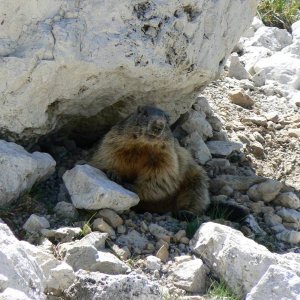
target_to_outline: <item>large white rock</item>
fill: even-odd
[[[276,27],[273,27],[261,26],[255,33],[253,38],[250,38],[246,43],[245,41],[245,46],[260,46],[265,47],[273,51],[279,51],[293,42],[292,37],[288,32],[288,31],[284,29],[280,29]]]
[[[76,274],[76,282],[65,292],[69,299],[76,300],[83,300],[81,299],[90,300],[94,299],[109,300],[113,299],[132,300],[162,300],[162,296],[161,289],[158,284],[151,281],[144,276],[133,273],[126,275],[108,275],[97,272],[87,272],[80,269]]]
[[[27,295],[31,299],[44,299],[45,295],[43,294],[44,286],[43,286],[45,278],[43,273],[38,263],[28,252],[23,246],[14,236],[6,224],[0,222],[0,273],[8,279],[7,288],[5,291],[9,292],[8,288],[14,289]]]
[[[282,84],[287,84],[291,87],[298,89],[300,88],[300,82],[299,78],[300,70],[300,59],[288,53],[277,52],[273,55],[269,57],[260,59],[254,66],[254,70],[256,73],[264,70],[266,75],[266,79],[275,80]]]
[[[72,201],[76,208],[83,209],[96,210],[106,208],[110,208],[116,211],[124,211],[139,203],[139,197],[134,193],[125,189],[116,183],[108,179],[102,171],[88,165],[78,165],[68,171],[63,175],[63,179]]]
[[[8,205],[12,202],[23,192],[29,189],[37,182],[49,176],[54,172],[56,163],[50,155],[46,153],[35,152],[31,154],[26,151],[23,147],[13,143],[0,140],[0,208]]]
[[[300,263],[297,261],[283,255],[271,253],[266,247],[258,244],[252,240],[245,237],[241,232],[226,226],[210,222],[201,225],[191,241],[190,246],[195,253],[200,256],[203,261],[218,278],[225,281],[228,286],[237,294],[246,295],[253,288],[268,269],[270,265],[279,265],[285,267],[294,272],[299,276],[300,272]]]
[[[297,300],[299,299],[300,291],[300,277],[294,272],[290,271],[290,270],[280,266],[271,265],[269,268],[259,281],[247,295],[245,300],[259,300],[263,299],[282,300],[282,299]]]
[[[94,116],[108,106],[117,103],[118,110],[127,113],[134,108],[137,104],[155,102],[171,112],[173,117],[185,112],[194,100],[195,91],[217,76],[222,69],[227,57],[243,32],[248,28],[256,11],[256,0],[225,0],[221,1],[207,0],[181,0],[177,1],[159,0],[152,1],[136,0],[104,1],[32,0],[1,1],[0,10],[3,16],[1,20],[0,47],[1,64],[0,71],[0,123],[1,133],[11,133],[18,137],[41,135],[73,118]]]

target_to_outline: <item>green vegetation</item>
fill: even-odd
[[[259,4],[257,9],[259,17],[261,18],[265,25],[270,26],[277,27],[282,29],[286,29],[291,32],[291,25],[296,21],[300,19],[300,0],[261,0]]]
[[[97,210],[96,212],[92,214],[89,218],[84,224],[81,230],[80,235],[83,237],[92,232],[91,226],[91,222],[92,220],[98,212]]]
[[[207,293],[207,296],[216,300],[241,300],[241,298],[235,295],[226,285],[223,281],[219,282],[215,281],[213,281],[210,286]]]

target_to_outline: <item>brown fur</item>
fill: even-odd
[[[114,175],[113,178],[118,181],[126,187],[130,185],[133,191],[139,195],[141,201],[138,206],[142,211],[160,212],[186,210],[196,214],[204,213],[210,202],[208,191],[208,181],[206,173],[193,159],[188,151],[179,145],[177,141],[173,136],[168,124],[167,117],[164,112],[157,108],[151,107],[141,107],[127,118],[113,127],[106,135],[94,155],[91,164],[100,169]],[[154,130],[158,127],[157,131]]]

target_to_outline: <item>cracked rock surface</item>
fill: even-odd
[[[0,119],[1,134],[17,139],[33,138],[44,134],[73,121],[93,116],[98,125],[111,125],[105,117],[121,118],[136,106],[150,101],[158,103],[170,112],[173,120],[188,109],[194,99],[195,91],[204,86],[218,75],[233,47],[242,33],[249,25],[255,13],[256,1],[227,0],[216,2],[211,0],[199,1],[191,0],[169,1],[140,1],[125,0],[114,2],[107,0],[103,1],[31,0],[19,0],[0,3],[1,18],[0,49],[0,102],[1,106]],[[114,105],[113,112],[107,107]]]

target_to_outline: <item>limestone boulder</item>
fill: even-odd
[[[268,299],[277,300],[286,299],[295,300],[299,299],[300,287],[300,277],[296,273],[289,270],[283,267],[272,265],[263,276],[257,284],[246,296],[246,300],[253,300]]]
[[[197,91],[218,75],[239,38],[249,26],[256,11],[256,0],[226,0],[222,1],[206,0],[153,1],[135,0],[105,1],[31,0],[18,0],[0,3],[0,10],[2,14],[0,40],[0,101],[1,105],[0,118],[1,134],[17,139],[24,139],[42,135],[62,126],[66,123],[88,132],[92,129],[85,127],[80,122],[91,116],[97,125],[111,125],[107,120],[108,116],[118,119],[134,109],[137,104],[156,103],[170,112],[173,120],[186,111],[193,101]],[[95,131],[100,126],[93,126]]]
[[[225,282],[235,293],[244,297],[259,281],[271,265],[277,265],[296,273],[298,277],[300,273],[300,266],[299,262],[283,255],[272,253],[265,247],[258,244],[254,241],[245,237],[241,232],[226,226],[210,222],[201,225],[191,241],[190,245],[195,254],[199,255],[202,260],[217,277]]]

